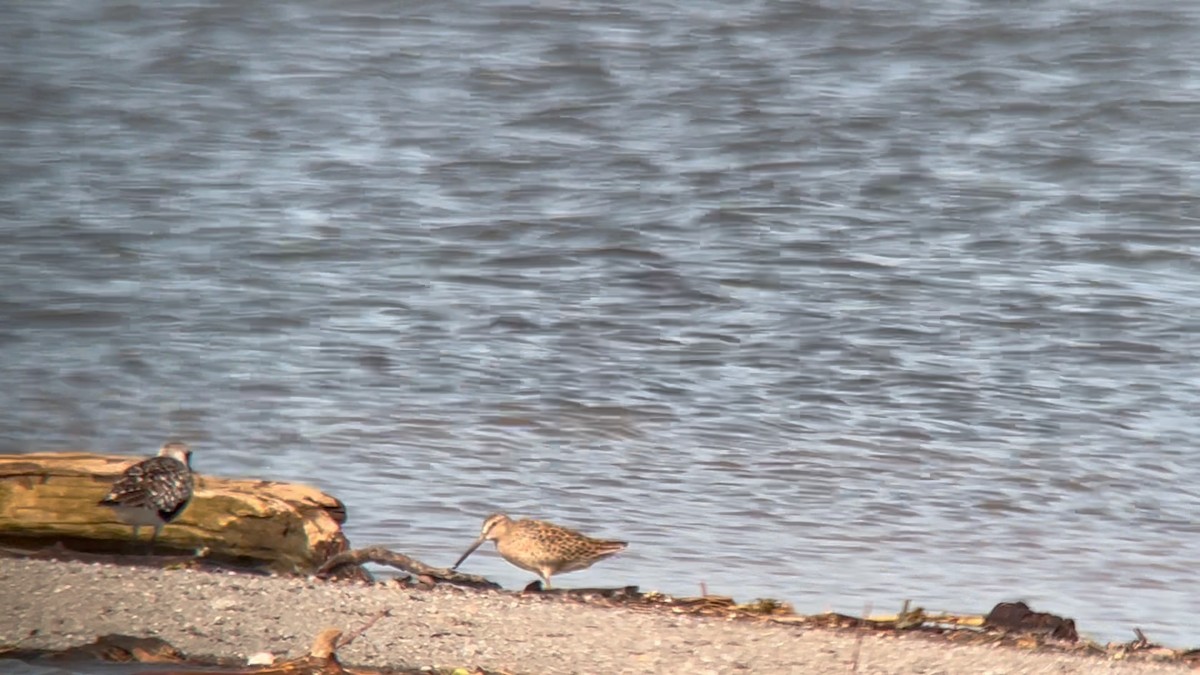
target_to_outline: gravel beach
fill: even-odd
[[[87,563],[0,559],[0,644],[53,649],[84,644],[108,632],[162,638],[192,657],[245,657],[264,650],[283,658],[304,655],[318,631],[330,626],[352,631],[386,608],[392,611],[338,654],[344,664],[378,667],[475,666],[518,673],[849,673],[856,637],[842,632],[586,606],[532,595],[470,591],[446,587],[428,590],[184,570],[163,570]],[[867,635],[861,643],[858,674],[946,674],[1183,673],[1191,670],[1180,664],[1117,661],[1060,654],[1034,653],[1008,647],[948,644],[916,636],[899,638]]]

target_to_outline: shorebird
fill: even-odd
[[[156,457],[147,459],[128,467],[103,499],[99,501],[99,505],[113,508],[119,518],[133,527],[133,541],[136,546],[140,527],[144,525],[152,526],[155,530],[149,544],[151,552],[162,528],[177,517],[187,505],[193,494],[193,478],[190,466],[191,450],[184,442],[168,442],[161,447]]]
[[[536,573],[541,577],[547,590],[551,588],[551,575],[582,570],[625,549],[628,543],[621,541],[594,539],[569,528],[544,521],[525,519],[514,521],[504,514],[497,513],[489,516],[484,522],[479,537],[450,569],[455,569],[481,545],[488,540],[493,540],[501,557],[514,566]]]

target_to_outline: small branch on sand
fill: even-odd
[[[1143,648],[1148,647],[1150,643],[1143,631],[1138,627],[1134,627],[1134,632],[1137,638],[1136,642],[1132,643],[1130,647],[1137,648]]]
[[[379,612],[362,626],[336,645],[338,649],[346,647],[368,630],[381,619],[386,616],[390,616],[390,610],[386,609]]]
[[[338,577],[342,574],[341,568],[349,566],[357,566],[362,573],[370,577],[361,567],[364,563],[375,563],[389,566],[419,577],[427,577],[431,584],[439,581],[455,585],[475,588],[500,589],[499,585],[481,576],[460,573],[446,568],[433,567],[406,555],[394,552],[379,545],[345,552],[332,556],[315,572],[318,578]]]
[[[853,651],[850,672],[857,673],[859,668],[861,647],[862,645],[865,625],[865,621],[858,621],[855,630],[855,643]],[[870,616],[872,604],[868,602],[864,604],[863,618]]]

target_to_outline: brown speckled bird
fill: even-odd
[[[497,513],[490,516],[484,521],[479,537],[450,569],[455,569],[485,541],[495,540],[498,553],[510,564],[538,574],[542,579],[547,590],[551,587],[551,575],[582,570],[625,549],[627,542],[591,538],[569,528],[544,521],[525,519],[514,521],[506,515]]]
[[[98,504],[112,508],[121,520],[133,526],[133,540],[136,545],[140,526],[147,525],[155,528],[150,543],[151,551],[162,527],[176,518],[188,504],[193,494],[193,475],[190,467],[191,449],[183,442],[168,442],[162,446],[157,456],[137,463],[127,468],[120,478],[115,482],[109,492]]]

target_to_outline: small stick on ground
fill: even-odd
[[[1146,648],[1150,643],[1143,631],[1138,626],[1133,629],[1137,639],[1133,646],[1135,648]]]
[[[864,604],[864,610],[861,619],[857,622],[855,639],[855,643],[853,651],[850,672],[854,673],[858,672],[860,654],[866,622],[866,618],[870,615],[872,604],[868,602]]]
[[[357,638],[368,630],[381,619],[386,616],[390,616],[390,609],[384,609],[379,612],[365,623],[365,624],[337,643],[336,649],[341,649],[347,646]]]

